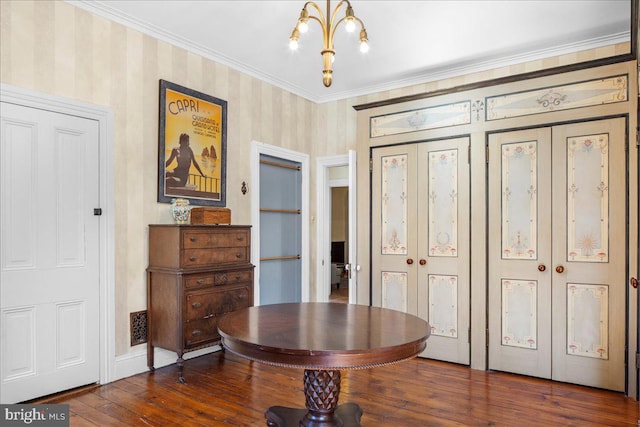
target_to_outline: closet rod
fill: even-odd
[[[260,163],[284,168],[292,169],[300,171],[301,167],[299,166],[291,165],[280,163],[264,160],[260,160]]]
[[[260,258],[260,261],[273,261],[282,260],[295,259],[299,259],[302,257],[299,255],[294,255],[290,256],[270,257]]]
[[[293,210],[279,209],[275,209],[261,208],[260,211],[261,212],[281,213],[297,214],[301,214],[301,210]]]

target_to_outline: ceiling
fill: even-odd
[[[310,21],[308,33],[301,35],[298,51],[290,51],[287,42],[305,1],[299,0],[273,1],[233,1],[69,0],[72,4],[242,72],[318,103],[337,100],[548,57],[629,41],[631,22],[631,0],[581,0],[415,1],[351,1],[356,16],[364,22],[369,38],[370,52],[363,54],[359,53],[358,32],[346,33],[343,24],[337,29],[334,44],[336,52],[332,86],[326,89],[322,82],[322,32],[316,21]],[[320,0],[316,2],[324,12],[327,4]],[[332,1],[332,11],[339,2]],[[344,15],[344,5],[339,14]]]

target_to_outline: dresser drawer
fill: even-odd
[[[186,275],[184,278],[184,283],[186,288],[189,289],[200,288],[214,285],[214,276],[210,273],[206,274],[196,275]]]
[[[205,319],[243,308],[249,307],[252,303],[249,298],[250,294],[248,289],[249,283],[247,286],[209,292],[201,291],[188,292],[186,295],[186,320],[190,321],[200,319]]]
[[[252,282],[252,271],[248,271],[235,271],[219,272],[214,274],[213,279],[215,286],[235,284],[245,282]]]
[[[187,322],[185,326],[184,335],[185,348],[194,347],[206,344],[211,341],[221,339],[217,329],[219,317],[212,317],[210,318]]]
[[[249,245],[249,234],[248,230],[236,230],[221,232],[214,230],[209,231],[199,230],[183,230],[183,249],[219,248],[234,247],[245,247]]]
[[[249,252],[247,247],[237,247],[233,248],[203,249],[190,249],[182,251],[182,267],[192,267],[205,266],[213,264],[248,262],[249,260]]]

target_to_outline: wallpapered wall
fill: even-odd
[[[429,91],[447,87],[621,53],[613,47],[518,65],[466,76],[324,104],[317,104],[229,68],[90,13],[61,1],[4,1],[0,2],[0,82],[108,107],[114,112],[115,269],[116,319],[116,356],[129,352],[129,313],[146,309],[147,223],[171,223],[168,205],[156,202],[157,182],[158,82],[161,78],[228,101],[227,166],[227,206],[231,209],[233,224],[250,223],[250,197],[240,192],[241,182],[246,181],[251,186],[248,154],[252,140],[310,154],[311,158],[311,217],[315,217],[315,159],[320,156],[344,154],[356,145],[356,115],[353,105]],[[310,224],[311,242],[311,278],[315,278],[315,221]],[[315,283],[311,283],[311,295],[315,295]]]

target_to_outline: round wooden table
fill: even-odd
[[[288,303],[251,307],[224,315],[219,321],[218,326],[224,348],[231,352],[251,360],[278,366],[304,369],[304,389],[306,401],[306,410],[276,406],[269,408],[265,414],[268,426],[340,427],[359,426],[362,411],[358,404],[348,403],[338,406],[340,387],[341,369],[364,369],[394,363],[415,357],[425,349],[430,330],[428,323],[418,317],[401,312],[382,308],[338,303]]]

